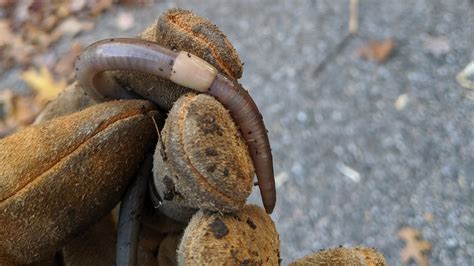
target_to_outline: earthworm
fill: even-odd
[[[149,178],[151,175],[152,164],[153,158],[152,154],[148,154],[145,159],[134,180],[125,193],[121,203],[118,224],[116,261],[116,265],[136,265],[137,261],[137,249],[139,240],[140,220],[142,214],[147,188]]]
[[[118,98],[137,98],[135,94],[120,86],[112,76],[106,74],[108,70],[121,70],[138,71],[155,75],[172,81],[177,84],[194,90],[212,95],[226,107],[239,127],[246,142],[253,162],[264,206],[267,213],[272,213],[276,202],[276,194],[271,150],[267,133],[262,116],[253,100],[246,90],[236,81],[218,72],[216,68],[197,56],[185,51],[176,52],[152,42],[133,38],[122,38],[118,39],[108,39],[96,42],[86,48],[76,61],[76,76],[78,81],[89,95],[98,100],[104,100]]]

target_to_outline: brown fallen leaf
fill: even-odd
[[[74,12],[72,13],[78,12],[85,8],[87,3],[87,0],[77,0],[73,1],[70,1],[69,6],[69,11]]]
[[[87,31],[91,30],[94,26],[94,23],[85,21],[80,21],[76,18],[74,17],[70,17],[62,22],[58,27],[56,27],[53,33],[54,35],[58,35],[60,36],[65,35],[69,35],[74,37],[83,31]]]
[[[53,43],[57,42],[62,35],[62,33],[58,32],[52,32],[52,33],[34,25],[29,23],[23,26],[24,37],[23,38],[24,42],[33,45],[37,53],[39,51],[42,52],[49,48]]]
[[[376,40],[371,40],[357,50],[356,53],[362,58],[368,60],[374,60],[381,64],[385,62],[389,57],[392,53],[395,46],[394,40],[392,38],[380,41]]]
[[[403,264],[407,265],[410,260],[414,260],[419,266],[428,266],[429,262],[428,258],[425,252],[430,251],[432,246],[430,242],[420,239],[420,233],[415,229],[411,227],[405,227],[400,229],[397,236],[405,242],[405,247],[400,254],[400,257]]]
[[[32,89],[37,93],[35,97],[40,106],[44,106],[46,103],[54,98],[61,92],[65,89],[67,85],[65,80],[63,79],[57,81],[53,77],[50,71],[44,65],[38,70],[32,69],[25,71],[21,73],[21,77],[29,86]]]
[[[98,1],[93,1],[89,2],[90,12],[90,13],[92,16],[96,16],[103,12],[112,7],[112,0],[96,0]]]
[[[91,13],[99,13],[111,7],[113,1],[109,0],[91,1],[87,0],[63,1],[39,1],[35,0],[19,1],[11,1],[3,0],[0,22],[0,74],[4,70],[11,67],[22,67],[32,64],[38,68],[38,57],[49,56],[46,54],[51,54],[48,50],[50,46],[58,41],[62,36],[66,35],[75,36],[83,31],[87,31],[93,28],[94,24],[91,20]]]
[[[119,4],[126,5],[149,5],[155,2],[153,1],[155,0],[118,0]]]
[[[13,5],[14,4],[14,0],[0,0],[0,7],[6,7],[10,5]]]
[[[10,24],[7,20],[1,19],[0,22],[0,50],[1,54],[0,59],[6,66],[9,66],[11,61],[14,63],[28,64],[31,60],[31,55],[35,52],[35,48],[30,44],[26,43],[21,37],[13,32],[11,28]]]
[[[32,96],[25,96],[15,95],[9,88],[4,90],[0,91],[0,138],[4,137],[14,132],[19,129],[32,123],[40,111],[40,107]]]
[[[118,4],[147,4],[152,0],[78,0],[56,1],[28,0],[21,1],[9,0],[0,0],[0,78],[7,69],[21,68],[40,69],[40,72],[26,71],[23,76],[32,87],[36,88],[37,98],[42,103],[57,94],[52,92],[58,87],[63,88],[63,80],[69,81],[73,74],[71,59],[75,57],[79,46],[75,45],[63,56],[59,53],[51,51],[50,47],[66,35],[75,36],[94,27],[95,22],[94,17]],[[134,22],[133,15],[125,13],[120,16],[120,28],[126,30],[133,26]],[[54,76],[40,68],[45,65],[49,66]],[[53,76],[62,78],[59,82],[54,80]],[[38,86],[44,88],[38,90]],[[39,86],[36,84],[44,84]]]
[[[49,50],[50,46],[59,41],[63,36],[68,35],[74,37],[82,32],[87,31],[93,28],[95,23],[93,18],[103,12],[113,7],[114,4],[145,4],[151,2],[150,0],[131,0],[127,1],[99,0],[94,1],[88,0],[51,1],[31,0],[20,1],[10,0],[0,0],[1,13],[0,18],[0,75],[7,69],[15,67],[39,67],[46,63],[41,59],[47,57],[49,62],[54,62],[57,60],[56,55]],[[124,30],[130,29],[134,23],[134,19],[132,15],[125,12],[119,18],[119,22],[117,26]]]

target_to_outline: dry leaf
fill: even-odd
[[[14,35],[13,32],[12,32],[8,21],[4,19],[0,19],[0,32],[3,34],[0,34],[0,48],[7,45],[11,43],[11,39]]]
[[[14,14],[13,12],[15,22],[19,24],[24,22],[31,18],[29,10],[29,8],[32,4],[33,1],[32,0],[28,0],[26,1],[17,1],[17,3],[14,8]],[[36,9],[32,9],[33,11]]]
[[[69,1],[60,1],[59,0],[58,5],[55,11],[55,15],[57,18],[58,19],[64,19],[71,16],[73,12],[71,9],[71,3],[70,5]],[[78,0],[74,0],[74,2],[76,1]]]
[[[96,0],[98,1],[93,1],[89,2],[90,10],[91,15],[95,16],[98,15],[104,11],[105,11],[111,7],[112,5],[112,0]]]
[[[25,32],[25,36],[24,40],[25,42],[34,46],[36,50],[35,52],[41,51],[45,51],[49,46],[57,41],[58,41],[62,34],[63,33],[55,33],[57,32],[50,33],[36,26],[31,24],[28,24],[23,27],[23,31]]]
[[[89,0],[49,1],[27,0],[22,1],[6,0],[0,0],[1,11],[0,22],[0,73],[9,68],[16,67],[23,67],[32,64],[34,68],[42,66],[37,63],[42,61],[37,58],[52,57],[56,56],[47,49],[65,35],[75,36],[84,31],[91,30],[95,24],[90,19],[112,7],[115,1],[109,0],[99,0],[95,1]],[[126,30],[132,27],[134,23],[134,18],[129,14],[123,14],[118,25],[121,29]],[[148,0],[131,0],[117,3],[138,4],[148,2]],[[52,58],[51,62],[56,61],[56,58]]]
[[[99,0],[95,1],[89,0],[50,1],[30,0],[17,1],[12,0],[0,0],[1,13],[0,20],[0,76],[7,69],[27,66],[32,69],[40,69],[40,72],[26,71],[22,77],[36,90],[39,101],[43,102],[52,97],[64,86],[64,81],[56,82],[48,71],[40,67],[44,65],[50,66],[56,62],[53,73],[67,80],[73,76],[73,71],[71,67],[79,46],[73,46],[69,52],[63,57],[59,54],[48,50],[50,46],[56,42],[64,35],[75,36],[84,31],[92,29],[94,25],[92,18],[112,7],[114,0]],[[133,26],[134,20],[133,16],[125,13],[121,18],[119,26],[125,30]],[[142,3],[149,2],[149,0],[131,0],[114,3]]]
[[[371,40],[363,46],[357,50],[357,54],[362,58],[368,60],[374,60],[380,63],[384,63],[388,58],[391,54],[395,46],[394,40],[390,38],[382,41]]]
[[[425,240],[420,240],[420,233],[416,229],[409,227],[405,227],[400,229],[397,236],[405,242],[405,247],[400,254],[401,260],[406,266],[409,261],[413,259],[419,266],[429,266],[428,256],[424,253],[431,250],[431,243]]]
[[[60,36],[65,34],[66,35],[75,36],[81,32],[90,30],[94,27],[94,23],[90,22],[80,21],[74,17],[70,17],[62,22],[55,30],[52,35],[58,35]]]
[[[155,1],[153,0],[119,0],[119,3],[125,5],[140,5],[151,4]]]
[[[4,8],[5,7],[10,6],[8,5],[13,5],[15,0],[0,0],[0,7]]]
[[[37,105],[35,100],[33,97],[19,96],[15,95],[13,99],[13,111],[11,117],[17,121],[19,126],[26,126],[31,124],[39,113],[41,107]]]
[[[21,78],[36,92],[36,99],[39,104],[43,105],[57,96],[61,92],[66,88],[66,81],[62,80],[56,81],[53,77],[49,70],[44,66],[38,71],[31,69],[26,71],[21,74]]]
[[[69,9],[70,11],[75,13],[80,11],[84,8],[86,7],[87,1],[88,0],[73,0],[75,1],[71,1],[69,5]]]
[[[25,126],[31,124],[39,113],[40,109],[33,97],[15,95],[10,89],[0,91],[0,138],[4,137],[14,132],[18,129]]]
[[[119,14],[116,19],[116,24],[118,29],[124,31],[126,31],[132,28],[133,27],[135,22],[133,14],[129,12],[123,12]]]
[[[31,59],[31,55],[36,51],[33,46],[24,42],[22,38],[11,30],[9,22],[5,20],[0,20],[0,49],[1,55],[0,60],[4,62],[7,66],[8,61],[12,60],[16,63],[29,63]]]

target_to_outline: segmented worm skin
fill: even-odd
[[[262,116],[253,100],[247,91],[239,84],[220,74],[218,74],[209,89],[208,93],[213,96],[225,106],[229,111],[231,115],[239,127],[242,134],[247,143],[251,157],[253,161],[256,174],[258,178],[258,183],[261,193],[263,203],[267,213],[271,213],[275,205],[276,199],[275,183],[274,179],[272,154],[266,128],[265,127]]]
[[[78,81],[89,95],[98,100],[103,100],[121,98],[138,98],[135,94],[121,87],[106,71],[113,70],[130,70],[139,71],[159,76],[163,78],[169,79],[178,84],[192,89],[212,95],[226,107],[239,127],[248,146],[251,157],[253,161],[264,206],[268,214],[273,211],[276,201],[276,196],[271,149],[267,133],[262,116],[253,100],[246,90],[236,81],[218,73],[216,69],[203,60],[187,52],[178,53],[161,46],[155,43],[139,39],[127,39],[122,38],[104,40],[94,43],[85,49],[76,62],[76,76]]]
[[[137,265],[137,250],[139,242],[139,234],[141,218],[147,189],[148,181],[150,179],[153,160],[153,155],[148,153],[135,179],[125,193],[121,202],[118,225],[116,260],[116,265]]]

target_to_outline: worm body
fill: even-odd
[[[240,84],[218,72],[212,65],[192,54],[184,51],[176,52],[170,50],[155,43],[139,39],[121,39],[102,40],[87,47],[76,61],[76,73],[77,79],[87,93],[97,100],[103,100],[119,98],[137,98],[135,94],[121,87],[106,71],[113,70],[135,70],[155,75],[172,81],[182,86],[212,95],[226,107],[239,127],[247,143],[257,176],[263,203],[267,213],[271,213],[275,205],[276,197],[272,156],[268,137],[262,117],[255,103],[248,93]]]
[[[119,217],[117,242],[116,265],[136,265],[137,261],[137,250],[139,239],[140,222],[147,190],[148,180],[151,174],[153,155],[148,154],[135,179],[127,190],[121,202]]]

